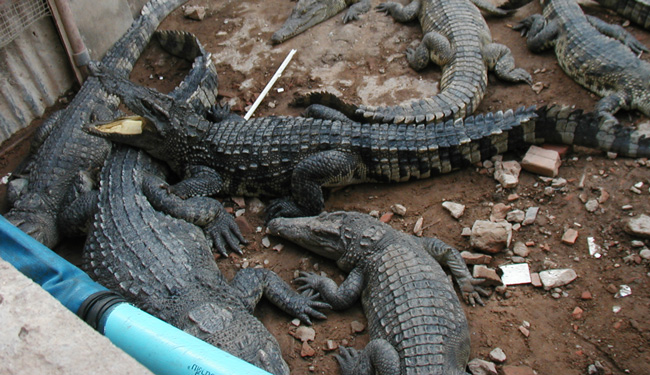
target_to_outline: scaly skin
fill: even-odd
[[[102,171],[97,209],[83,252],[82,267],[94,279],[108,288],[119,293],[136,306],[205,341],[274,374],[289,375],[289,368],[282,358],[280,348],[276,340],[252,313],[263,294],[284,311],[310,324],[310,317],[325,318],[314,308],[327,308],[326,304],[314,301],[315,296],[298,295],[272,271],[264,269],[241,270],[230,283],[220,273],[211,250],[212,243],[202,230],[186,221],[208,222],[206,227],[220,236],[234,238],[231,249],[241,238],[233,219],[215,199],[199,197],[184,202],[159,187],[164,181],[164,169],[143,152],[124,146],[113,147]],[[166,213],[156,210],[152,204],[166,210]],[[207,207],[211,207],[209,215],[205,215]]]
[[[459,300],[441,265],[448,267],[458,283],[466,301],[483,303],[478,292],[485,292],[474,286],[479,280],[473,279],[459,252],[441,241],[433,238],[420,238],[403,233],[365,214],[350,212],[321,213],[318,217],[292,218],[279,218],[269,221],[268,228],[270,233],[287,239],[323,256],[335,260],[340,269],[350,273],[339,287],[329,278],[311,273],[303,273],[296,281],[304,285],[298,289],[316,291],[335,309],[344,310],[360,299],[366,316],[371,340],[362,352],[349,348],[341,348],[341,354],[337,358],[341,367],[341,374],[371,375],[421,374],[440,375],[464,375],[470,352],[470,337],[467,322]]]
[[[155,157],[165,161],[185,179],[169,189],[181,197],[218,194],[285,197],[272,203],[268,209],[269,216],[313,216],[323,211],[324,203],[321,187],[343,186],[363,182],[395,182],[424,178],[462,168],[504,152],[519,149],[530,143],[550,142],[574,144],[617,152],[623,156],[637,157],[650,156],[650,140],[638,132],[622,127],[615,121],[596,121],[595,113],[584,114],[579,110],[557,107],[520,109],[434,124],[373,124],[295,117],[274,117],[237,121],[209,122],[166,95],[136,85],[129,81],[104,74],[100,77],[108,90],[120,96],[131,110],[143,116],[104,124],[89,125],[86,130],[95,135],[144,149]],[[134,125],[127,129],[126,124]]]
[[[648,49],[620,26],[608,24],[595,17],[585,15],[577,3],[572,0],[542,0],[543,15],[536,14],[529,16],[514,28],[527,36],[527,45],[532,52],[539,52],[553,47],[559,64],[566,74],[584,87],[602,97],[594,109],[602,115],[610,117],[620,109],[638,110],[650,118],[650,63],[638,58],[635,54]]]
[[[10,222],[48,247],[53,247],[61,240],[57,220],[66,195],[79,171],[94,173],[100,168],[110,148],[110,143],[97,137],[93,137],[82,131],[82,126],[98,119],[108,119],[115,115],[119,101],[116,97],[108,95],[95,77],[89,77],[67,108],[55,113],[56,120],[51,122],[48,135],[32,159],[27,188],[14,203],[13,207],[5,216]],[[127,76],[158,25],[170,12],[186,0],[152,0],[144,6],[139,18],[135,20],[129,29],[106,54],[102,61],[104,65],[123,77]],[[41,141],[46,136],[41,134]]]
[[[648,30],[650,29],[650,2],[643,0],[594,0],[601,6],[613,10],[623,17]]]
[[[370,8],[370,0],[299,0],[291,14],[282,26],[272,36],[270,41],[274,44],[279,44],[328,19],[349,7],[350,8],[343,18],[343,22],[346,23],[358,19],[360,15],[367,12]]]

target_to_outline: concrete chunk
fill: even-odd
[[[529,172],[550,177],[555,177],[559,172],[559,168],[561,164],[561,159],[559,153],[554,150],[550,150],[535,146],[531,146],[521,162],[521,167]]]
[[[568,284],[575,280],[577,276],[576,272],[572,269],[554,269],[550,270],[541,271],[539,274],[542,283],[544,287],[544,289],[549,290],[553,288],[560,287]]]
[[[3,361],[0,365],[0,373],[15,373],[10,369],[17,369],[16,373],[45,374],[150,374],[152,373],[110,342],[107,338],[97,332],[62,305],[38,285],[26,277],[4,260],[0,259],[0,321],[2,325],[0,332],[0,357]]]
[[[512,236],[512,225],[506,221],[494,222],[483,220],[477,220],[472,227],[472,233],[470,238],[470,242],[472,246],[482,251],[490,253],[497,253],[509,246]]]
[[[650,216],[642,214],[632,218],[628,220],[625,226],[625,230],[629,233],[637,236],[646,238],[650,238]]]

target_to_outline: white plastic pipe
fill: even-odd
[[[282,73],[291,60],[293,56],[297,51],[296,49],[292,49],[274,75],[248,111],[244,117],[245,120],[249,120],[252,115],[263,100]]]

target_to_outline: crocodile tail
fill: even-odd
[[[162,48],[169,53],[177,57],[190,61],[202,55],[206,55],[205,49],[194,34],[186,31],[176,30],[159,30],[154,33],[155,36]]]
[[[176,8],[188,0],[150,0],[142,9],[139,17],[132,23],[130,28],[126,32],[114,45],[106,54],[102,60],[102,64],[107,67],[114,70],[122,76],[127,76],[130,72],[137,59],[145,48],[154,32],[165,17]]]
[[[357,117],[361,116],[364,122],[381,123],[393,123],[397,124],[402,123],[428,123],[463,118],[471,114],[479,104],[484,95],[486,82],[471,89],[464,85],[459,84],[454,80],[450,85],[433,97],[411,101],[400,105],[376,107],[370,106],[359,106],[356,112]]]
[[[342,113],[349,118],[358,121],[364,119],[357,114],[358,106],[345,102],[333,93],[325,92],[313,92],[306,94],[297,96],[291,103],[292,106],[301,107],[306,107],[315,104],[319,104],[336,110]]]
[[[218,75],[210,53],[206,52],[203,46],[195,35],[185,31],[166,30],[164,31],[156,31],[156,37],[163,48],[171,54],[178,56],[182,58],[194,61],[191,69],[185,78],[170,94],[176,101],[185,102],[196,111],[199,113],[204,114],[212,107],[217,100],[218,92]]]
[[[637,129],[621,125],[614,116],[602,115],[595,112],[584,112],[580,109],[563,106],[554,105],[549,107],[542,107],[537,111],[538,117],[536,121],[536,135],[544,142],[577,145],[601,150],[607,152],[613,152],[625,157],[650,157],[650,129]]]

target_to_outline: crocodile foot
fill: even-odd
[[[342,375],[349,374],[354,374],[356,366],[359,360],[360,352],[354,348],[348,347],[340,346],[340,354],[335,355],[335,357],[340,366]]]
[[[204,230],[209,236],[213,243],[213,247],[223,256],[227,258],[228,254],[225,248],[229,248],[241,255],[242,251],[239,244],[247,244],[248,242],[242,235],[238,226],[231,215],[227,214],[224,212],[212,221]]]
[[[266,220],[267,222],[275,218],[280,217],[298,217],[309,216],[304,210],[297,205],[290,197],[286,197],[273,200],[268,206],[266,211],[267,215]]]

